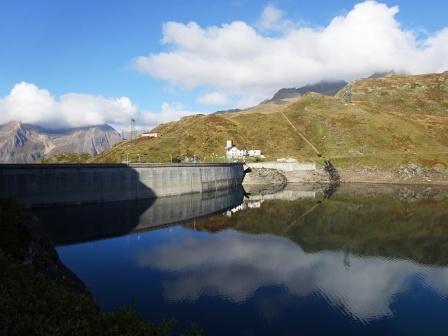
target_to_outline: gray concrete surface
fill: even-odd
[[[23,206],[48,206],[70,204],[81,204],[151,198],[211,191],[234,187],[241,184],[244,176],[243,164],[236,163],[229,164],[135,164],[131,165],[117,164],[105,165],[101,164],[64,164],[60,165],[36,164],[0,164],[0,195],[4,197],[11,197],[18,200]]]

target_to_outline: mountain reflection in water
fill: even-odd
[[[54,239],[62,244],[58,249],[62,259],[89,287],[102,309],[107,310],[133,304],[146,319],[156,322],[164,318],[175,318],[181,327],[193,322],[201,326],[207,335],[325,334],[331,332],[350,334],[446,334],[448,322],[444,316],[448,310],[448,190],[442,187],[376,186],[354,184],[341,186],[329,199],[325,199],[325,186],[289,185],[283,190],[268,189],[248,190],[249,197],[243,199],[243,191],[237,190],[199,196],[188,195],[157,200],[145,206],[124,206],[126,215],[100,216],[107,208],[96,206],[41,210],[37,213]],[[63,219],[69,219],[66,229]]]

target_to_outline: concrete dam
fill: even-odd
[[[243,163],[217,163],[215,164],[135,164],[129,165],[119,164],[0,164],[0,196],[14,198],[24,206],[46,206],[95,203],[156,198],[161,197],[213,191],[230,188],[241,185],[244,177]]]
[[[40,220],[45,231],[56,245],[70,244],[103,239],[154,229],[170,225],[175,225],[193,220],[200,217],[222,212],[235,207],[243,202],[244,196],[244,189],[240,186],[232,189],[224,189],[200,193],[194,193],[151,199],[94,204],[89,204],[77,206],[62,206],[54,208],[48,207],[37,208],[32,211]]]

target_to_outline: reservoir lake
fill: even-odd
[[[144,200],[64,207],[35,209],[34,212],[57,247],[60,258],[86,285],[102,311],[110,311],[120,308],[134,308],[142,318],[154,323],[174,319],[178,330],[182,330],[194,323],[202,329],[205,335],[324,335],[328,334],[359,335],[447,335],[448,328],[448,188],[433,186],[411,186],[344,184],[337,188],[320,185],[289,185],[280,190],[273,186],[228,190]]]

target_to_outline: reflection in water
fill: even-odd
[[[348,185],[343,185],[327,200],[325,196],[325,186],[289,185],[284,190],[269,192],[251,190],[249,198],[243,199],[242,191],[157,200],[154,204],[124,204],[111,215],[104,214],[104,205],[93,206],[89,211],[77,209],[51,209],[40,212],[41,218],[52,236],[61,243],[85,242],[58,247],[61,258],[89,286],[102,309],[113,309],[133,302],[144,317],[153,321],[172,316],[183,326],[195,321],[210,335],[249,334],[327,334],[331,332],[350,334],[444,334],[448,326],[448,321],[443,317],[448,308],[448,192],[445,188]],[[90,240],[119,235],[123,236],[94,242]],[[204,217],[208,213],[216,214]]]
[[[218,190],[213,192],[189,194],[169,197],[147,199],[76,206],[37,209],[36,213],[40,218],[45,230],[56,244],[64,244],[88,241],[126,234],[130,232],[149,230],[172,224],[177,224],[195,218],[220,212],[234,207],[242,202],[244,193],[242,188]]]
[[[255,236],[226,230],[221,235],[213,236],[206,240],[193,238],[179,242],[175,242],[149,249],[137,255],[136,262],[142,267],[150,267],[178,273],[176,278],[165,283],[166,296],[172,301],[197,300],[199,296],[214,293],[238,303],[249,299],[257,289],[267,285],[285,286],[290,293],[302,297],[317,292],[328,299],[331,304],[341,307],[357,319],[364,320],[393,315],[390,306],[395,295],[406,290],[409,282],[416,273],[425,285],[432,287],[438,294],[444,296],[448,294],[448,268],[424,266],[405,260],[389,260],[385,258],[350,256],[350,267],[344,264],[344,251],[330,252],[306,253],[297,245],[286,239],[270,235]]]

